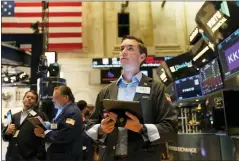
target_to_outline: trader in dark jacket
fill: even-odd
[[[77,105],[80,110],[82,114],[82,119],[84,124],[84,128],[83,128],[84,130],[82,134],[83,143],[83,147],[82,150],[83,148],[82,160],[87,161],[93,161],[94,155],[94,151],[95,147],[92,140],[85,132],[85,128],[87,124],[89,116],[90,116],[89,109],[87,107],[87,102],[83,100],[81,100],[77,102]]]
[[[34,128],[35,128],[28,120],[28,118],[39,116],[44,120],[46,120],[46,115],[33,109],[37,103],[38,99],[38,94],[34,91],[28,91],[23,98],[23,104],[24,106],[22,111],[17,113],[12,116],[12,120],[11,124],[6,127],[2,132],[4,142],[5,141],[9,141],[9,144],[7,149],[6,158],[7,161],[32,160],[45,159],[45,150],[43,142],[43,139],[36,136],[35,136],[34,132]]]
[[[55,88],[53,94],[53,101],[58,111],[55,117],[50,124],[49,122],[48,130],[44,130],[43,128],[39,127],[35,128],[35,135],[44,138],[45,142],[46,142],[47,160],[55,160],[53,161],[61,160],[70,161],[77,160],[81,160],[82,156],[82,134],[83,126],[81,113],[77,106],[74,102],[74,97],[72,93],[70,88],[66,86],[59,86]]]
[[[122,160],[137,161],[160,161],[160,154],[159,143],[173,140],[177,133],[177,117],[175,109],[171,105],[170,99],[166,93],[166,89],[164,85],[146,76],[140,72],[140,66],[147,56],[147,50],[142,41],[134,36],[127,36],[123,38],[120,48],[121,49],[120,58],[121,65],[123,69],[121,77],[115,82],[113,82],[101,90],[97,97],[95,108],[89,120],[89,121],[86,133],[96,142],[100,145],[99,160],[104,161]],[[129,101],[140,101],[143,115],[143,119],[138,118],[130,113],[126,112],[127,119],[112,112],[108,113],[104,113],[104,108],[101,102],[105,99],[111,99]]]

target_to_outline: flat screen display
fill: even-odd
[[[9,126],[12,122],[12,114],[10,109],[7,113],[7,120]]]
[[[95,68],[119,68],[121,67],[120,63],[120,59],[118,58],[93,58],[92,61],[92,67]],[[142,63],[141,67],[144,68],[156,68],[161,65],[159,64],[163,61],[164,61],[168,60],[172,58],[171,56],[160,57],[152,56],[154,55],[149,55],[145,58],[147,59]]]
[[[194,75],[196,76],[193,76],[185,78],[178,80],[175,81],[175,86],[177,93],[177,99],[180,100],[196,97],[198,97],[202,96],[202,94],[200,84],[199,75]]]
[[[239,11],[239,2],[237,1],[227,1],[223,0],[225,1],[206,1],[200,9],[196,16],[196,21],[200,29],[201,28],[205,32],[209,40],[215,44],[218,44],[233,32],[239,27],[238,19]]]
[[[194,75],[198,74],[198,72],[194,66],[192,64],[193,54],[191,52],[187,52],[187,53],[182,54],[172,58],[166,61],[166,63],[172,76],[173,80],[175,80],[183,78]]]
[[[47,51],[46,53],[45,51],[45,55],[47,58],[47,64],[49,68],[50,64],[55,63],[57,61],[56,58],[57,60],[56,55],[57,57],[56,52],[52,51]]]
[[[217,46],[219,55],[223,70],[225,80],[226,79],[231,77],[234,75],[239,72],[239,29],[237,29],[237,30],[223,41]]]
[[[223,88],[223,83],[221,74],[219,66],[217,59],[215,59],[213,60],[200,69],[200,80],[201,84],[202,92],[203,95],[208,94],[214,91],[216,91]]]
[[[121,75],[121,70],[119,67],[118,69],[116,68],[113,69],[101,70],[101,84],[109,84],[113,81],[116,81]]]

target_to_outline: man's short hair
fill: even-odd
[[[33,90],[28,90],[30,91],[25,92],[23,99],[25,99],[26,95],[29,93],[31,93],[35,95],[36,97],[36,102],[38,102],[38,99],[39,97],[37,92]]]
[[[123,37],[121,42],[122,42],[126,39],[131,39],[137,41],[139,45],[140,54],[145,54],[147,57],[147,49],[144,45],[143,41],[141,39],[131,35],[127,35]]]
[[[78,109],[79,108],[82,112],[83,109],[87,107],[87,102],[83,100],[81,100],[77,102]]]
[[[68,96],[70,101],[75,102],[75,99],[71,90],[68,86],[58,86],[54,88],[54,90],[57,89],[59,90],[61,95],[65,95]]]

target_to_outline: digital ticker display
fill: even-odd
[[[202,91],[202,94],[208,94],[214,91],[216,91],[223,88],[223,83],[221,74],[219,66],[217,59],[215,59],[213,60],[200,69],[200,79]]]
[[[178,100],[188,99],[189,98],[198,97],[202,96],[201,88],[200,86],[199,75],[194,75],[196,76],[193,76],[185,78],[178,80],[175,81],[175,87],[177,92],[177,96]]]

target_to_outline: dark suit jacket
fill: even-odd
[[[82,116],[80,111],[75,103],[70,103],[62,112],[56,119],[56,120],[53,122],[57,124],[57,129],[54,129],[50,132],[46,134],[45,139],[46,142],[51,143],[50,147],[47,150],[47,159],[56,161],[57,160],[81,160],[82,154],[82,131],[83,125]]]
[[[159,143],[164,142],[172,141],[175,137],[177,133],[177,119],[176,110],[172,106],[165,96],[166,88],[161,82],[157,82],[147,76],[143,75],[141,80],[138,86],[145,87],[150,87],[151,91],[149,94],[136,93],[134,97],[134,101],[140,101],[143,114],[143,124],[154,124],[157,128],[160,135],[160,139],[153,142],[145,142],[140,134],[128,130],[128,156],[129,160],[142,161],[146,160],[155,161],[159,161],[160,159]],[[99,124],[103,118],[103,110],[102,99],[117,99],[118,89],[116,82],[113,82],[100,91],[97,97],[96,104],[94,111],[89,120],[87,130],[90,130],[91,127],[96,124]],[[100,160],[108,161],[112,161],[114,157],[115,150],[114,146],[115,146],[117,142],[117,138],[118,128],[115,128],[112,133],[108,134],[106,139],[104,143],[101,143],[98,139],[98,143],[101,144],[106,145],[106,147],[100,149]]]
[[[9,143],[6,155],[6,160],[11,160],[28,159],[36,157],[44,160],[45,152],[43,140],[42,138],[35,136],[34,132],[34,128],[36,128],[26,119],[32,117],[33,117],[30,113],[28,114],[27,118],[23,121],[21,125],[20,124],[21,112],[19,112],[13,115],[12,124],[15,124],[16,128],[16,130],[20,130],[18,135],[17,137],[13,137],[13,135],[7,135],[6,131],[8,127],[4,128],[2,134],[4,142],[5,141],[9,141]],[[40,116],[43,120],[47,120],[45,113],[34,111],[38,114],[34,116]]]

